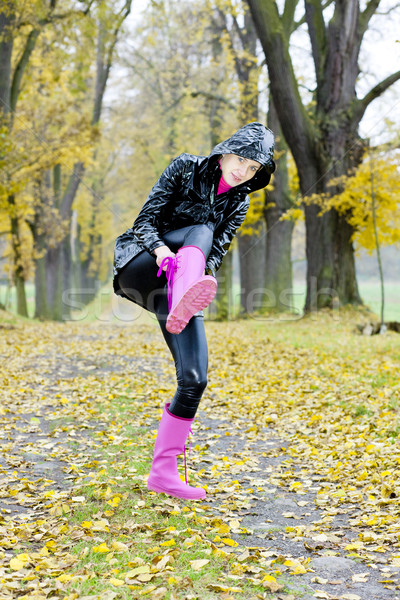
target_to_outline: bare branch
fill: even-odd
[[[233,57],[238,78],[241,80],[242,72],[241,68],[241,64],[237,53],[234,47],[232,36],[232,32],[228,28],[226,22],[225,16],[222,10],[218,9],[217,11],[220,19],[220,23],[215,22],[216,26],[228,34],[230,47]],[[236,19],[234,19],[234,25],[236,29],[240,39],[243,49],[244,45],[244,41],[242,33]]]
[[[86,8],[82,8],[77,10],[69,10],[63,13],[57,13],[53,12],[56,7],[56,2],[52,1],[50,4],[50,9],[48,13],[44,18],[37,21],[37,25],[42,27],[51,23],[79,15],[85,16],[89,14],[90,10],[95,2],[95,0],[90,0],[87,4]],[[21,29],[21,27],[32,26],[32,21],[19,21],[16,29]]]
[[[236,18],[232,14],[233,23],[234,27],[239,38],[241,42],[243,49],[245,46],[245,42],[242,30],[241,29]]]
[[[312,53],[314,64],[317,82],[320,83],[323,76],[323,69],[325,60],[327,40],[325,23],[323,15],[323,9],[320,3],[315,0],[305,0],[305,13],[312,49]]]
[[[230,108],[235,111],[237,108],[232,102],[223,96],[209,92],[203,91],[194,91],[189,94],[193,97],[202,96],[206,98],[211,100],[215,100],[225,104]]]
[[[29,59],[33,51],[40,33],[40,29],[33,29],[29,34],[26,40],[23,52],[16,66],[12,80],[10,95],[10,110],[12,115],[14,114],[19,94],[22,78],[29,61]]]
[[[295,11],[298,4],[299,0],[286,0],[285,3],[284,8],[281,19],[284,29],[287,35],[290,35],[293,27]]]
[[[237,110],[237,106],[236,106],[228,99],[223,96],[209,92],[200,90],[195,90],[193,91],[187,92],[183,94],[178,98],[167,108],[165,112],[171,111],[188,95],[194,98],[200,96],[202,96],[209,100],[213,100],[225,104],[229,108],[233,110]]]
[[[292,28],[291,31],[293,32],[297,30],[300,26],[306,23],[306,15],[304,14],[302,18],[298,21],[294,23]],[[322,12],[334,2],[334,0],[326,0],[324,4],[322,6]]]
[[[359,122],[363,116],[369,104],[379,97],[391,86],[395,83],[400,80],[400,71],[397,71],[383,80],[371,89],[362,99],[355,101],[355,108],[354,113],[357,117],[358,121]]]
[[[118,19],[111,37],[112,41],[107,51],[105,61],[100,60],[101,64],[97,74],[96,89],[96,96],[92,119],[92,124],[97,124],[100,119],[101,107],[108,78],[111,68],[114,51],[118,40],[118,34],[124,22],[131,10],[132,0],[126,0],[125,5],[121,10]]]
[[[369,0],[369,1],[363,13],[360,14],[360,18],[359,20],[361,33],[364,34],[368,28],[369,23],[371,19],[375,13],[380,3],[380,0]]]

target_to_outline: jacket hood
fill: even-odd
[[[210,154],[210,158],[218,155],[227,154],[235,154],[258,162],[263,166],[252,179],[247,182],[248,186],[253,190],[260,189],[269,183],[271,175],[275,170],[275,164],[273,160],[274,148],[274,136],[273,132],[262,124],[257,122],[253,122],[245,125],[235,132],[231,137],[215,146]]]

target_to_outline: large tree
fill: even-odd
[[[363,145],[358,132],[360,122],[368,106],[400,78],[400,70],[386,77],[361,98],[356,94],[356,83],[360,73],[358,61],[362,42],[371,20],[379,6],[381,0],[369,0],[362,11],[359,0],[304,0],[304,16],[310,41],[315,74],[315,87],[312,103],[307,103],[302,99],[289,48],[289,33],[285,24],[292,19],[300,0],[285,0],[281,14],[276,0],[247,0],[264,51],[269,73],[271,92],[283,133],[295,160],[298,171],[301,191],[305,201],[307,273],[307,293],[305,310],[309,311],[324,306],[331,306],[336,297],[343,304],[360,302],[356,279],[352,239],[353,229],[346,216],[332,209],[319,217],[319,206],[307,200],[315,194],[339,192],[334,186],[328,187],[329,181],[346,173],[358,164],[361,158]],[[330,19],[326,18],[324,10],[330,5]]]

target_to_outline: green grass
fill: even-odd
[[[375,315],[380,316],[381,305],[380,284],[378,280],[359,280],[358,285],[361,298],[364,303]],[[400,321],[400,282],[388,281],[385,284],[385,308],[384,315],[385,321]],[[295,312],[300,315],[304,306],[306,294],[305,284],[294,282],[293,291],[293,307]]]
[[[131,303],[119,299],[114,295],[110,284],[103,287],[97,297],[88,305],[73,313],[71,318],[73,321],[92,322],[97,320],[112,321],[121,323],[134,321],[147,322],[152,318],[147,313],[136,307]],[[358,284],[361,297],[365,305],[375,314],[377,319],[380,314],[381,305],[380,290],[380,283],[376,280],[360,280]],[[389,281],[385,283],[385,321],[400,321],[400,282]],[[286,317],[295,320],[301,318],[305,301],[306,290],[305,283],[299,282],[294,282],[291,298],[292,306],[292,317],[286,312]],[[12,313],[16,313],[16,295],[15,288],[8,289],[5,284],[0,284],[0,304],[6,305],[6,309]],[[29,316],[32,317],[34,313],[34,284],[26,283],[26,290]],[[239,298],[238,288],[234,293],[235,298]],[[239,306],[233,309],[238,310]]]
[[[17,308],[16,295],[16,288],[14,287],[9,288],[7,284],[0,284],[0,304],[5,306],[6,310],[12,313],[16,313]],[[35,287],[33,283],[25,283],[25,289],[27,301],[28,313],[29,317],[33,317],[34,313],[35,305]]]

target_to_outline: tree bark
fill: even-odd
[[[263,305],[265,290],[264,286],[265,282],[265,249],[266,243],[265,228],[259,223],[260,233],[254,233],[251,235],[239,235],[238,238],[240,269],[240,297],[241,313],[248,314],[262,310]]]
[[[0,125],[1,127],[5,126],[9,133],[12,129],[13,117],[16,100],[13,95],[12,55],[13,45],[13,32],[14,14],[15,8],[14,3],[10,0],[3,8],[0,13]],[[13,253],[13,279],[16,287],[17,305],[17,313],[23,316],[28,316],[25,286],[25,280],[21,249],[21,244],[20,225],[19,221],[15,195],[11,193],[7,199],[7,203],[9,211],[11,238],[11,245]]]
[[[4,117],[9,114],[10,110],[11,73],[11,62],[13,46],[13,41],[12,26],[14,18],[12,10],[13,4],[9,1],[0,13],[0,114]],[[2,126],[4,119],[2,118],[0,122]]]
[[[27,303],[25,285],[25,277],[21,247],[20,225],[15,201],[15,197],[13,194],[8,196],[8,202],[10,209],[10,220],[11,240],[14,260],[13,279],[16,287],[17,307],[17,313],[22,316],[28,317]]]
[[[231,249],[225,256],[222,264],[216,275],[218,286],[217,294],[209,313],[215,320],[222,321],[229,320],[232,312],[232,282],[233,278],[232,251]]]
[[[280,311],[287,311],[291,309],[292,279],[292,269],[291,254],[292,236],[294,225],[293,221],[280,220],[282,216],[294,204],[290,193],[287,163],[288,157],[287,145],[281,130],[278,117],[272,97],[270,97],[269,104],[268,124],[275,134],[277,154],[276,162],[277,168],[274,174],[273,185],[271,190],[266,191],[264,213],[267,231],[266,258],[266,275],[265,286],[267,291],[264,302],[264,309]]]

